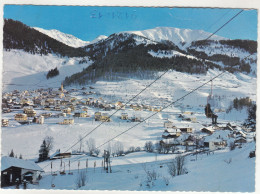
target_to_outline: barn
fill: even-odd
[[[19,184],[20,183],[24,180],[26,180],[32,183],[36,183],[37,181],[38,175],[43,171],[35,162],[27,160],[19,159],[17,158],[5,156],[1,158],[1,187],[11,186],[16,184],[18,180]]]

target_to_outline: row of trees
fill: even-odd
[[[56,68],[49,70],[46,76],[47,79],[52,78],[59,75],[59,70],[57,68],[56,66]]]

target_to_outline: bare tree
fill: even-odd
[[[152,142],[150,141],[148,141],[146,142],[144,147],[147,152],[153,152],[154,148],[154,146]]]
[[[177,157],[173,160],[173,161],[168,164],[168,171],[171,176],[176,176],[181,175],[185,173],[185,157],[183,156],[179,156]]]
[[[86,142],[86,144],[88,148],[89,154],[92,155],[93,155],[96,148],[95,141],[93,138],[89,138]]]
[[[80,171],[78,174],[78,175],[75,181],[76,187],[79,188],[86,185],[87,180],[87,176],[85,171]]]
[[[118,141],[114,143],[113,147],[113,151],[117,156],[121,156],[124,152],[124,148],[122,143]]]

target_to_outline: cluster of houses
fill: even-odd
[[[160,144],[164,146],[174,146],[178,145],[187,146],[197,146],[202,147],[211,151],[224,148],[228,146],[231,142],[238,146],[244,143],[247,143],[247,135],[243,132],[242,128],[233,124],[233,125],[229,123],[225,124],[221,124],[217,125],[204,127],[200,129],[199,135],[194,133],[193,128],[188,126],[176,127],[172,121],[168,120],[164,122],[164,126],[165,130],[162,134],[162,138],[161,139]]]

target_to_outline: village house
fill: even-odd
[[[110,122],[111,120],[108,113],[102,113],[101,117],[101,121],[104,122]]]
[[[0,126],[5,127],[7,127],[9,124],[9,120],[7,119],[2,119],[2,125]]]
[[[27,114],[28,117],[34,117],[36,115],[36,111],[32,108],[24,108],[24,111],[22,111],[26,114]]]
[[[61,153],[59,148],[57,151],[56,149],[56,152],[50,156],[50,160],[59,159],[66,158],[70,158],[71,157],[71,153],[69,152],[65,153]]]
[[[173,126],[173,122],[172,122],[168,120],[164,122],[164,127],[167,128],[172,128]]]
[[[83,108],[82,106],[82,111],[83,111],[87,112],[88,110],[88,108],[84,106]]]
[[[101,112],[95,112],[94,116],[95,120],[96,121],[100,121],[101,119]]]
[[[188,138],[182,141],[181,142],[180,144],[184,146],[195,146],[195,138],[194,137],[190,135]]]
[[[135,114],[132,119],[133,122],[141,122],[142,120],[142,118],[140,114]]]
[[[28,119],[27,115],[26,114],[18,113],[16,114],[15,115],[15,120],[18,121],[27,121]]]
[[[65,106],[70,102],[67,100],[61,100],[60,103],[60,105]]]
[[[59,106],[55,106],[53,110],[56,111],[61,111],[61,107]]]
[[[11,186],[17,184],[17,181],[20,185],[23,180],[24,180],[28,181],[32,183],[37,183],[39,174],[44,171],[34,162],[29,160],[17,159],[17,158],[5,156],[1,158],[1,187]]]
[[[205,127],[201,129],[201,131],[210,135],[214,133],[214,130],[212,128],[206,127],[208,128]]]
[[[52,113],[42,113],[41,116],[43,116],[45,119],[51,117]]]
[[[67,114],[71,114],[71,108],[68,107],[68,108],[63,109],[62,112]]]
[[[121,120],[128,120],[128,114],[126,113],[121,113]]]
[[[64,119],[63,122],[59,123],[61,124],[66,125],[74,124],[74,119]]]
[[[162,135],[163,140],[164,139],[173,138],[179,137],[181,135],[181,131],[179,129],[175,128],[169,128],[167,129],[166,129]]]
[[[136,111],[140,111],[144,109],[143,108],[142,105],[135,104],[131,104],[133,105],[130,105],[131,108]]]
[[[44,124],[44,116],[40,115],[42,116],[34,117],[33,123],[34,122],[38,124]]]
[[[121,109],[125,109],[125,107],[122,102],[119,101],[115,103],[115,109],[117,110]]]
[[[186,133],[192,133],[192,131],[193,131],[191,127],[183,127],[179,128],[181,132]]]
[[[211,151],[219,149],[224,148],[227,146],[227,142],[226,140],[218,139],[212,138],[214,139],[206,138],[206,140],[204,140],[204,147],[209,148],[210,151],[211,149]]]
[[[90,116],[86,113],[88,112],[82,111],[78,112],[76,112],[74,113],[74,117],[88,117]]]

